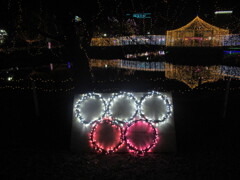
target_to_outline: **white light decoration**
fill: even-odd
[[[142,117],[149,120],[150,121],[151,121],[155,123],[163,122],[167,120],[172,114],[172,105],[168,97],[167,96],[155,91],[151,91],[153,92],[149,92],[144,95],[141,99],[139,105],[139,112]],[[157,96],[161,101],[162,99],[164,106],[165,104],[165,111],[160,119],[153,119],[147,116],[146,117],[146,113],[144,111],[143,105],[147,99],[149,99],[153,97],[153,96]]]
[[[131,121],[136,116],[138,112],[138,108],[139,104],[137,100],[133,94],[128,92],[121,92],[119,93],[113,94],[113,95],[109,100],[108,104],[107,113],[109,116],[113,117],[114,120],[122,123],[125,122]],[[114,116],[114,112],[112,111],[113,105],[117,103],[120,99],[124,99],[125,97],[128,100],[132,101],[133,104],[132,105],[134,109],[131,113],[130,117],[123,118]],[[124,105],[127,106],[127,104]]]
[[[103,118],[106,112],[106,103],[105,101],[100,94],[94,93],[89,93],[87,94],[83,94],[80,99],[76,101],[74,108],[75,115],[78,121],[84,124],[89,124],[89,123],[91,124],[102,119],[102,116]],[[82,108],[81,105],[88,100],[91,100],[89,99],[95,100],[99,100],[101,103],[103,107],[103,109],[100,115],[99,116],[94,118],[89,121],[86,120],[83,116]]]
[[[83,20],[78,16],[75,16],[74,20],[75,22],[79,22]]]
[[[215,11],[215,14],[232,14],[234,12],[232,11]]]
[[[133,93],[128,92],[124,92],[114,93],[110,98],[104,99],[101,94],[93,93],[83,94],[76,102],[74,108],[75,116],[78,122],[80,122],[86,125],[91,124],[95,122],[100,120],[105,117],[109,117],[116,123],[123,125],[127,123],[131,122],[137,118],[140,117],[154,123],[166,122],[172,114],[172,105],[169,98],[165,95],[159,92],[153,91],[152,92],[148,92],[139,98],[135,97]],[[99,100],[103,107],[100,114],[96,117],[87,120],[83,115],[83,104],[88,100]],[[161,108],[162,116],[155,119],[147,116],[144,107],[144,103],[149,99],[155,97],[162,102],[163,105],[155,108]],[[126,112],[126,108],[128,112]],[[147,107],[150,108],[152,107]]]
[[[8,35],[6,31],[2,29],[0,29],[0,45],[3,44],[6,39]]]
[[[10,76],[6,79],[9,81],[10,81],[14,78],[11,76]]]

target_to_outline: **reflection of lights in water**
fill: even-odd
[[[158,51],[154,52],[146,52],[142,53],[128,54],[125,55],[126,58],[134,58],[148,56],[154,56],[152,57],[157,56],[161,55],[159,56],[165,55],[165,51]]]
[[[136,61],[120,60],[122,59],[112,60],[101,60],[91,59],[89,62],[91,67],[105,68],[106,66],[110,68],[110,67],[114,68],[127,69],[145,71],[165,71],[165,62],[152,62]]]
[[[178,65],[174,65],[169,63],[165,63],[165,68],[166,66],[165,73],[165,77],[171,79],[175,79],[184,83],[190,87],[192,89],[198,87],[201,81],[201,84],[209,82],[214,82],[219,80],[222,76],[220,72],[220,66],[212,66],[208,67],[202,66],[190,66]]]
[[[220,70],[222,75],[236,78],[240,78],[240,67],[226,66],[220,66]]]

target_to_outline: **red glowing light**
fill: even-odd
[[[137,120],[133,122],[129,124],[128,124],[124,132],[124,139],[127,145],[129,152],[133,152],[141,155],[145,153],[146,152],[148,152],[157,144],[158,140],[158,136],[157,129],[149,122],[145,120]]]
[[[90,134],[90,144],[92,148],[99,152],[107,154],[112,153],[118,150],[121,146],[123,142],[122,132],[122,128],[115,124],[114,123],[111,119],[107,118],[106,118],[101,121],[96,123],[93,127]]]

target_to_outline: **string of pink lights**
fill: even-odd
[[[114,122],[111,118],[104,118],[100,121],[97,121],[93,126],[89,135],[91,149],[92,147],[96,152],[100,153],[109,154],[113,153],[119,150],[125,144],[129,152],[135,155],[144,155],[148,152],[151,152],[158,142],[159,140],[157,127],[156,129],[153,125],[153,124],[146,119],[138,119],[130,123],[126,123],[125,127],[122,128],[122,127],[115,123]],[[104,143],[102,143],[100,139],[101,133],[99,133],[99,129],[100,129],[102,125],[106,125],[111,126],[112,129],[115,130],[116,134],[115,142],[110,145],[104,145]],[[139,138],[139,130],[141,130],[142,137],[140,138]],[[136,137],[138,138],[138,141],[136,141]],[[145,141],[144,139],[145,136]]]

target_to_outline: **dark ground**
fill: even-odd
[[[54,152],[32,149],[16,149],[1,153],[1,169],[0,173],[6,178],[3,179],[165,179],[179,179],[183,180],[192,179],[236,179],[239,175],[239,155],[233,157],[228,153],[199,153],[177,154],[152,154],[142,157],[137,157],[126,154],[101,155],[97,154],[74,154],[67,152]]]

